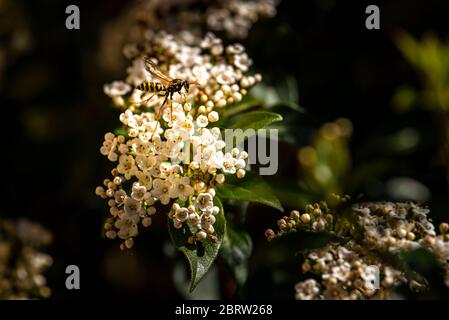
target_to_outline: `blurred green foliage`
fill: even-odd
[[[449,42],[443,42],[434,33],[429,33],[423,37],[421,41],[417,40],[405,32],[401,32],[394,38],[399,49],[408,62],[419,75],[422,82],[422,88],[414,88],[406,84],[399,89],[392,98],[397,107],[403,110],[418,106],[427,108],[434,111],[449,111]]]

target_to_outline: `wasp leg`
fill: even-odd
[[[156,94],[157,96],[157,93],[155,93],[149,97],[150,98],[146,99],[145,100],[138,103],[140,105],[144,104],[151,100]]]
[[[173,108],[172,101],[173,103],[172,95],[173,95],[171,92],[169,101],[170,105],[170,118],[173,126],[173,113],[172,106]]]
[[[165,96],[165,98],[161,106],[160,107],[156,116],[156,120],[157,122],[154,130],[151,136],[150,140],[152,140],[153,137],[158,128],[159,123],[159,119],[162,111],[164,109],[164,105],[165,105],[169,96],[169,94],[168,92]]]

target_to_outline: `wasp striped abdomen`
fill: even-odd
[[[144,82],[142,83],[136,87],[139,90],[147,92],[159,92],[166,91],[166,86],[161,83],[155,82]]]

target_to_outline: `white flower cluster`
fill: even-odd
[[[298,300],[318,300],[321,288],[319,283],[314,279],[307,279],[307,280],[300,282],[298,282],[295,286],[295,299]]]
[[[250,87],[260,80],[260,76],[245,76],[251,62],[241,45],[223,46],[221,41],[210,33],[195,45],[188,42],[188,34],[181,38],[164,33],[150,35],[145,45],[148,49],[134,60],[128,71],[126,82],[116,81],[105,86],[105,92],[117,105],[127,109],[119,115],[127,135],[106,134],[99,152],[118,165],[112,171],[113,178],[105,180],[96,190],[97,195],[108,200],[111,217],[105,223],[106,237],[123,239],[122,248],[133,246],[133,239],[139,232],[139,224],[145,227],[150,226],[158,204],[165,205],[172,203],[174,214],[170,216],[176,228],[181,228],[185,222],[195,234],[195,240],[201,241],[209,237],[214,240],[214,225],[219,208],[212,203],[215,195],[214,184],[225,182],[225,174],[236,174],[239,179],[245,176],[247,153],[236,148],[230,149],[221,138],[221,130],[211,125],[219,119],[219,113],[213,109],[240,101]],[[171,77],[196,81],[199,85],[184,94],[187,99],[176,93],[171,102],[161,110],[164,97],[156,96],[148,100],[150,94],[131,88],[144,81],[158,81],[145,71],[142,54],[153,57],[159,61],[159,67]]]
[[[249,89],[262,80],[261,74],[249,75],[247,74],[252,62],[241,43],[224,46],[222,40],[209,33],[203,38],[194,37],[190,32],[184,32],[176,36],[165,32],[154,33],[148,32],[144,43],[134,44],[129,45],[129,58],[133,59],[132,65],[127,69],[128,73],[126,84],[122,82],[115,82],[105,86],[105,93],[114,99],[119,106],[125,104],[124,100],[119,98],[132,91],[129,85],[136,86],[145,81],[161,81],[145,71],[142,56],[146,55],[154,59],[158,66],[172,78],[189,80],[198,84],[191,87],[189,97],[193,98],[193,113],[205,115],[211,122],[218,121],[220,115],[213,109],[220,108],[240,102],[247,93]],[[135,89],[131,95],[130,103],[134,105],[141,104],[145,107],[158,107],[163,101],[164,97],[156,95],[151,99],[152,94]],[[182,97],[175,93],[175,100],[181,103]],[[189,112],[192,106],[185,106]]]
[[[313,272],[319,274],[321,278],[321,284],[312,279],[297,283],[295,287],[296,299],[301,300],[329,299],[348,300],[362,299],[385,298],[391,295],[391,289],[404,280],[400,272],[388,266],[379,263],[376,259],[364,253],[360,246],[352,246],[346,247],[339,244],[330,244],[324,248],[311,251],[302,266],[304,272]],[[383,277],[379,281],[379,289],[375,285],[377,280],[376,277]]]
[[[363,241],[369,246],[387,250],[393,252],[397,252],[418,249],[421,243],[426,236],[435,237],[436,233],[433,225],[427,216],[429,210],[412,203],[377,202],[378,203],[363,203],[355,205],[353,209],[357,213],[358,222],[359,226],[363,229],[364,237]]]
[[[48,298],[51,294],[51,290],[47,285],[47,281],[44,275],[47,269],[52,265],[53,261],[51,256],[43,252],[43,248],[51,244],[52,240],[52,234],[46,229],[40,225],[25,219],[13,220],[0,220],[0,300],[7,299],[35,299]]]
[[[111,161],[119,163],[112,171],[113,179],[106,179],[103,187],[98,187],[95,193],[108,201],[112,218],[108,220],[105,226],[107,237],[112,238],[118,237],[125,240],[125,247],[132,247],[134,237],[138,234],[138,224],[140,223],[145,227],[151,225],[151,217],[156,211],[155,203],[159,202],[164,205],[177,200],[193,204],[183,209],[177,204],[173,205],[176,212],[173,218],[175,228],[181,227],[181,223],[186,221],[198,230],[197,239],[203,241],[206,237],[204,232],[213,236],[214,231],[213,226],[218,208],[212,205],[215,192],[213,186],[217,183],[224,183],[225,175],[236,173],[239,178],[244,178],[247,153],[235,148],[225,154],[222,150],[226,145],[220,138],[220,130],[216,128],[207,129],[200,126],[180,109],[173,110],[173,115],[176,120],[169,124],[173,125],[165,130],[160,128],[150,141],[157,122],[151,113],[133,114],[128,110],[119,117],[128,128],[129,139],[109,133],[105,134],[105,140],[100,151]],[[131,194],[124,190],[128,181],[132,181]],[[193,159],[188,159],[191,153]]]
[[[344,214],[335,213],[340,204],[348,200],[348,196],[342,197],[334,194],[331,200],[335,204],[331,207],[324,202],[306,206],[304,214],[294,209],[289,217],[285,216],[278,221],[279,232],[268,229],[265,234],[268,240],[272,240],[283,235],[300,230],[315,232],[327,232],[349,241],[344,244],[334,244],[323,249],[309,251],[306,261],[303,265],[303,272],[314,272],[321,275],[321,285],[312,281],[300,282],[296,287],[296,298],[301,299],[316,299],[321,298],[332,299],[385,298],[391,295],[395,287],[402,283],[406,283],[416,291],[426,287],[425,279],[414,276],[410,273],[386,263],[382,257],[385,252],[389,252],[395,255],[412,250],[423,248],[433,253],[439,261],[445,272],[445,284],[449,287],[449,226],[446,222],[439,225],[440,234],[436,233],[435,229],[428,216],[429,210],[412,203],[397,203],[387,202],[365,203],[356,204]],[[370,265],[377,265],[383,277],[380,284],[381,288],[374,293],[366,288],[361,280],[369,279],[367,273]]]
[[[359,224],[363,229],[365,236],[363,240],[366,245],[381,250],[387,250],[394,253],[402,252],[424,248],[434,253],[437,258],[445,270],[445,284],[449,287],[449,225],[446,223],[441,223],[439,227],[440,234],[436,233],[434,226],[428,217],[429,209],[421,207],[413,203],[406,203],[379,202],[375,203],[364,203],[354,206],[353,210],[358,213]]]
[[[215,230],[213,226],[216,220],[216,216],[220,211],[219,207],[213,205],[213,198],[215,195],[214,189],[209,189],[208,192],[200,193],[195,199],[192,204],[187,207],[181,207],[177,202],[173,206],[174,213],[172,217],[174,220],[174,227],[180,229],[185,222],[189,227],[189,229],[193,231],[195,235],[195,239],[189,239],[190,242],[197,240],[202,241],[206,239],[208,235],[211,235],[211,239],[215,241],[217,237],[213,236]]]
[[[261,18],[269,18],[276,15],[276,7],[280,1],[276,0],[174,0],[167,1],[161,0],[145,0],[143,1],[135,1],[125,13],[120,16],[103,30],[101,49],[102,53],[102,59],[112,64],[117,63],[117,54],[117,48],[121,48],[130,41],[140,42],[143,37],[143,31],[152,30],[157,32],[163,30],[176,34],[188,29],[193,35],[200,35],[205,30],[220,32],[228,38],[245,38],[253,24]],[[125,46],[125,52],[129,52],[130,48]]]
[[[279,1],[271,0],[251,0],[247,1],[235,0],[227,0],[225,1],[221,1],[220,6],[209,8],[206,13],[207,24],[210,29],[216,31],[224,31],[231,38],[245,38],[248,34],[249,30],[256,21],[261,17],[272,17],[276,15],[276,7]]]
[[[143,42],[148,39],[148,33],[163,31],[176,35],[183,35],[187,30],[190,39],[200,39],[206,31],[220,32],[220,36],[226,38],[245,38],[254,23],[263,17],[273,17],[276,13],[276,7],[280,1],[276,0],[174,0],[167,1],[163,0],[141,0],[132,2],[127,10],[106,26],[102,31],[99,56],[99,62],[103,68],[120,72],[124,66],[122,54],[128,57],[137,55],[141,51]]]

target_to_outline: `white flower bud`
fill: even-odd
[[[309,223],[311,219],[310,215],[308,213],[304,213],[306,214],[301,215],[301,221],[304,223]]]
[[[103,195],[104,193],[105,195],[105,191],[103,187],[99,186],[95,189],[95,194],[99,196]]]
[[[152,197],[151,192],[147,191],[144,196],[144,200],[147,205],[153,205],[155,201],[156,200]]]
[[[275,232],[271,229],[267,229],[265,232],[266,239],[267,238],[270,242],[274,237],[275,239]]]
[[[211,223],[213,225],[216,221],[216,217],[214,215],[210,215],[209,218],[210,225]]]
[[[225,84],[226,85],[222,85],[221,90],[222,88],[222,92],[226,95],[227,95],[231,92],[231,88],[230,86]]]
[[[241,87],[246,88],[250,86],[249,82],[247,78],[248,77],[243,77],[240,82]]]
[[[142,225],[145,227],[149,227],[152,223],[152,219],[149,217],[144,217],[146,218],[142,219]]]
[[[108,154],[108,157],[107,157],[109,161],[113,162],[117,161],[118,157],[117,153],[111,152],[112,153]]]
[[[206,232],[209,234],[213,234],[214,232],[215,231],[213,226],[212,225],[208,225],[210,226],[206,229]]]
[[[192,107],[190,103],[185,103],[183,107],[184,111],[187,112],[191,111],[191,109]]]
[[[119,152],[123,154],[126,154],[128,152],[129,148],[126,144],[121,144],[118,149]]]
[[[215,197],[216,193],[215,189],[213,188],[209,188],[207,191],[208,193],[212,195],[212,197]]]
[[[207,117],[205,115],[201,115],[197,117],[196,122],[199,127],[205,127],[207,126],[209,122]]]
[[[225,93],[221,90],[219,90],[215,92],[214,97],[214,101],[219,101],[222,97],[223,99],[224,94]]]
[[[133,247],[134,243],[133,239],[131,237],[129,240],[128,238],[125,242],[125,246],[129,249],[131,249]]]
[[[415,238],[415,234],[412,232],[408,232],[407,235],[407,239],[411,241],[413,241]]]
[[[226,106],[227,103],[225,99],[221,99],[216,103],[216,107],[221,108],[225,106]]]
[[[237,169],[241,169],[245,168],[246,164],[245,165],[245,160],[241,159],[239,159],[238,161],[237,159],[235,166]]]
[[[244,178],[246,173],[244,169],[238,169],[236,173],[237,177],[237,178],[241,179]]]
[[[254,86],[256,82],[255,78],[253,76],[249,76],[248,79],[250,83],[251,86]]]
[[[137,137],[139,132],[138,130],[134,128],[130,128],[128,131],[129,136],[132,137]]]
[[[240,102],[242,99],[242,94],[240,92],[236,92],[233,94],[233,98],[234,98],[236,102]]]
[[[220,150],[224,148],[226,145],[226,143],[222,140],[218,140],[215,145],[216,149]]]
[[[215,111],[213,111],[209,113],[208,116],[208,120],[211,122],[215,122],[219,120],[219,114]]]
[[[203,190],[206,186],[204,182],[201,181],[195,184],[195,190],[199,191]]]
[[[110,189],[107,189],[106,191],[106,195],[109,197],[113,197],[114,195],[114,190]]]
[[[104,135],[104,139],[107,141],[112,141],[115,137],[115,135],[113,134],[114,133],[108,132]]]
[[[217,170],[217,168],[211,166],[211,167],[208,168],[208,173],[213,174],[215,174]]]
[[[298,211],[297,210],[293,210],[290,214],[290,218],[296,220],[298,220],[300,217],[300,215]]]
[[[390,246],[394,246],[396,243],[396,239],[393,237],[388,237],[387,244]]]
[[[147,214],[150,216],[155,214],[156,212],[156,208],[152,206],[150,207],[148,207],[147,210]]]
[[[124,104],[125,103],[123,97],[119,96],[115,96],[117,97],[113,97],[113,101],[116,106],[122,107]]]
[[[178,220],[174,220],[173,223],[174,227],[177,229],[183,228],[182,227],[182,222]]]
[[[198,107],[197,112],[200,114],[204,114],[206,111],[206,107],[204,105],[200,105],[202,106]]]
[[[115,239],[117,235],[115,231],[111,230],[107,231],[105,235],[106,235],[107,238],[111,239]]]
[[[206,108],[213,108],[214,106],[214,102],[212,100],[208,100],[205,105]]]
[[[116,216],[117,216],[120,211],[117,207],[113,206],[115,207],[111,207],[109,211],[111,215],[115,217]]]
[[[117,141],[121,144],[125,143],[125,137],[121,135],[120,135],[118,136],[117,137]]]
[[[113,183],[116,185],[120,185],[122,182],[122,178],[117,176],[117,178],[116,176],[113,180]]]
[[[400,227],[397,231],[397,233],[398,237],[402,238],[406,237],[407,233],[407,231],[405,229],[401,228]]]
[[[248,157],[248,153],[245,151],[241,151],[240,154],[240,158],[243,159],[247,159]]]
[[[205,231],[200,231],[196,233],[196,239],[199,241],[204,241],[207,237],[207,235]]]
[[[441,223],[439,226],[440,233],[444,234],[448,232],[449,230],[449,224],[447,223]]]
[[[219,174],[217,176],[216,174],[215,180],[218,182],[216,183],[223,184],[225,182],[225,178],[224,174]]]

